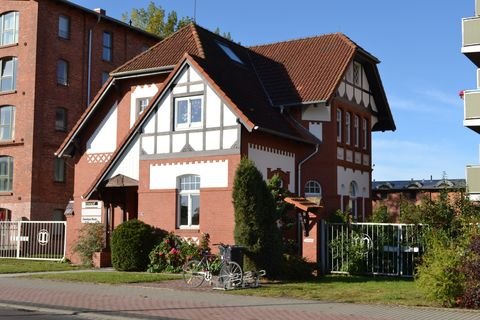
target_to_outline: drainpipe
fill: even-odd
[[[319,144],[316,144],[315,147],[315,151],[308,156],[298,164],[298,175],[297,180],[298,178],[297,186],[298,190],[297,191],[298,196],[301,196],[301,173],[303,164],[309,160],[315,155],[318,153],[319,148]]]
[[[87,76],[87,108],[90,103],[91,95],[91,72],[92,52],[92,46],[93,30],[91,29],[89,30],[88,49],[88,57]]]

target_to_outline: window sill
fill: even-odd
[[[19,141],[14,140],[2,141],[0,139],[0,147],[13,146],[17,146],[24,145],[24,141],[23,138]]]
[[[4,191],[0,191],[0,196],[13,196],[13,192]]]
[[[0,46],[0,49],[8,48],[13,47],[15,47],[19,45],[18,42],[17,43],[9,44]]]
[[[7,91],[0,91],[0,95],[4,95],[15,94],[17,93],[17,90],[9,90]]]
[[[69,87],[69,84],[68,83],[64,84],[66,83],[61,83],[57,82],[57,87]]]
[[[177,231],[181,232],[184,231],[186,232],[191,231],[195,231],[199,232],[200,231],[200,227],[199,226],[193,227],[189,227],[179,226],[181,227],[177,227]]]

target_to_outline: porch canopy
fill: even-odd
[[[138,187],[138,181],[127,176],[120,174],[118,174],[107,181],[105,186],[108,187]]]
[[[285,197],[284,201],[293,205],[294,205],[297,210],[301,211],[301,219],[305,236],[309,236],[309,232],[312,228],[317,222],[319,217],[323,212],[323,208],[324,208],[323,204],[318,204],[307,199],[303,197]]]

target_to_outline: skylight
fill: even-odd
[[[244,63],[232,49],[227,45],[223,43],[217,41],[217,43],[219,46],[230,59],[238,63],[243,64],[245,64]]]

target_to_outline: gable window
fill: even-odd
[[[0,156],[0,192],[10,192],[12,191],[13,181],[13,158],[9,156]]]
[[[59,158],[55,158],[54,167],[54,181],[57,182],[65,182],[65,163],[64,159]]]
[[[14,91],[16,88],[16,80],[17,58],[15,57],[7,57],[0,60],[0,92]]]
[[[346,144],[350,144],[351,140],[351,116],[349,112],[348,111],[345,115],[345,142]]]
[[[19,16],[19,12],[10,12],[0,15],[0,45],[3,46],[18,43],[18,34]]]
[[[66,16],[61,15],[59,16],[58,25],[58,36],[61,38],[65,39],[69,39],[70,37],[70,18]]]
[[[69,67],[68,62],[62,59],[61,59],[57,61],[57,83],[61,85],[66,86],[68,85],[68,79]]]
[[[341,143],[342,139],[342,112],[341,110],[337,110],[337,116],[336,120],[337,128],[337,142]]]
[[[359,147],[360,139],[359,133],[360,135],[359,126],[359,118],[356,114],[354,117],[354,141],[355,147]]]
[[[67,110],[64,108],[60,107],[56,109],[55,116],[55,129],[59,131],[66,131],[67,129]]]
[[[108,32],[104,32],[103,35],[103,44],[102,59],[105,61],[112,61],[112,53],[113,41],[112,34]]]
[[[196,175],[186,175],[179,178],[178,203],[178,216],[177,216],[179,228],[199,228],[200,206],[200,176]]]
[[[144,113],[143,112],[147,107],[149,103],[150,99],[150,98],[146,97],[148,98],[141,98],[137,99],[136,106],[136,114],[137,118],[140,114]]]
[[[202,126],[202,122],[203,96],[191,96],[193,97],[179,98],[175,99],[175,129],[181,129],[198,128]]]
[[[321,197],[321,194],[322,192],[320,183],[314,180],[309,180],[305,185],[305,197]]]
[[[11,106],[1,106],[0,109],[0,141],[8,141],[13,139],[14,126],[15,118],[15,107]]]
[[[362,131],[363,139],[363,149],[366,150],[367,150],[368,146],[368,132],[367,127],[368,123],[366,119],[363,119]]]

